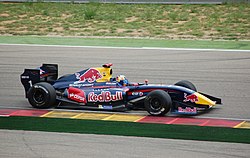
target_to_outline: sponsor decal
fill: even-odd
[[[77,83],[78,82],[87,82],[92,83],[101,78],[102,78],[102,76],[98,70],[93,68],[88,69],[85,73],[81,74],[79,73],[75,73],[76,79],[78,79]]]
[[[79,95],[79,94],[70,93],[69,96],[69,98],[78,102],[82,102],[85,103],[85,98],[84,97]]]
[[[69,84],[70,87],[89,87],[94,85],[92,84],[87,84],[81,83],[83,84],[79,83],[75,83],[73,84]]]
[[[196,108],[198,112],[199,111],[206,110],[206,108],[203,108],[199,107],[201,108]]]
[[[113,109],[111,105],[98,105],[98,108],[101,109],[106,109],[110,110]]]
[[[21,76],[22,79],[29,79],[29,76]]]
[[[184,98],[186,98],[182,101],[187,102],[189,102],[187,101],[193,102],[193,103],[198,101],[198,97],[193,93],[194,94],[187,95],[185,92],[184,94]]]
[[[111,92],[109,91],[103,91],[99,94],[95,94],[94,92],[90,92],[88,95],[88,102],[105,102],[116,101],[123,100],[122,92],[116,92],[115,94],[111,94]]]
[[[69,86],[68,93],[68,98],[77,102],[84,103],[86,103],[87,102],[86,97],[84,91],[81,90],[76,88],[70,87]]]
[[[197,109],[195,107],[193,108],[189,107],[181,108],[183,107],[178,107],[178,112],[183,113],[197,113]]]
[[[143,96],[143,92],[132,92],[132,95],[135,96]]]
[[[109,89],[93,89],[93,91],[100,91],[98,92],[103,91],[109,91]]]
[[[46,72],[44,70],[40,69],[40,75],[44,74]]]
[[[107,82],[106,81],[106,85],[113,86],[117,85],[115,84],[117,83]]]

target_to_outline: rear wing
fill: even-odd
[[[27,98],[27,93],[28,91],[32,86],[33,85],[39,82],[47,82],[51,84],[55,82],[57,80],[58,76],[58,65],[56,64],[44,64],[40,67],[35,69],[24,69],[24,71],[21,75],[20,78],[25,90],[25,95]]]

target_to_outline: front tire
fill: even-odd
[[[156,90],[151,92],[145,97],[144,104],[145,108],[150,115],[159,116],[165,115],[165,114],[169,112],[172,104],[172,100],[168,93],[162,90]]]
[[[45,82],[41,82],[33,85],[28,92],[27,97],[30,104],[35,108],[42,109],[49,108],[55,105],[56,101],[56,92],[54,88],[51,84]]]
[[[184,87],[192,90],[196,92],[197,92],[197,90],[194,84],[189,81],[185,80],[180,80],[182,81],[177,82],[175,85]]]

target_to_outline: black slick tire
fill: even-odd
[[[49,108],[54,106],[56,102],[56,92],[54,88],[51,84],[45,82],[41,82],[33,85],[28,92],[27,97],[29,102],[34,108],[43,109]]]
[[[144,101],[144,104],[145,108],[150,115],[157,116],[162,116],[169,112],[172,105],[172,100],[169,94],[166,92],[162,90],[156,90],[149,92]]]
[[[180,80],[182,81],[177,82],[175,85],[184,87],[192,90],[196,92],[197,92],[197,90],[193,83],[189,82],[191,81],[184,80]]]

